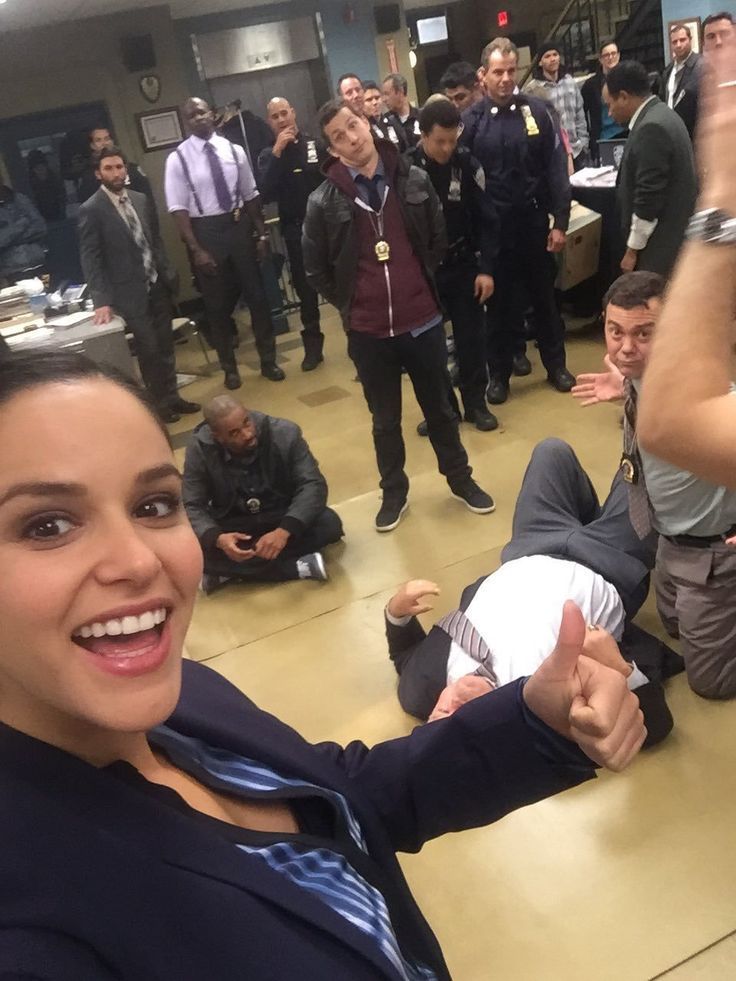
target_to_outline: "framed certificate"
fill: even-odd
[[[178,107],[171,107],[140,113],[136,115],[141,141],[145,152],[167,149],[177,146],[183,139],[183,130]]]

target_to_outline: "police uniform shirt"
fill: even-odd
[[[488,192],[500,213],[522,210],[545,210],[554,216],[555,227],[566,231],[569,220],[571,194],[565,151],[543,101],[518,93],[507,106],[499,106],[487,97],[463,112],[464,129],[461,140],[481,163],[485,172]]]
[[[300,133],[297,141],[286,145],[280,157],[274,157],[271,147],[264,149],[259,156],[258,163],[262,196],[265,202],[277,201],[281,224],[301,223],[304,219],[308,197],[325,180],[320,168],[326,155],[322,145],[305,134]]]

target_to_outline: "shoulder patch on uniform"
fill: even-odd
[[[484,170],[482,166],[479,166],[474,174],[474,180],[477,186],[484,192],[486,188],[486,179]]]

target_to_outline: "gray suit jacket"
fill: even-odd
[[[680,72],[674,94],[673,108],[682,119],[692,140],[697,120],[699,87],[702,69],[702,56],[691,51]],[[667,104],[669,81],[675,66],[674,59],[666,68],[661,79],[659,95],[663,102]]]
[[[148,292],[141,251],[136,244],[132,234],[104,190],[101,188],[81,206],[79,214],[79,230],[81,262],[95,308],[111,305],[126,321],[145,315],[148,307]],[[149,202],[145,195],[134,191],[127,191],[140,220],[144,231],[151,246],[160,280],[171,292],[175,292],[178,285],[177,276],[167,257],[155,222],[151,220]]]
[[[638,257],[637,269],[655,272],[669,276],[684,238],[685,229],[694,210],[697,190],[693,150],[687,130],[681,118],[656,98],[644,107],[628,138],[617,181],[617,196],[624,236],[628,237],[633,214],[647,220],[658,219],[658,225]]]

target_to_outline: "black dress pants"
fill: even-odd
[[[534,312],[538,347],[542,361],[548,373],[565,366],[564,325],[555,301],[554,288],[554,268],[546,248],[549,232],[547,215],[542,210],[512,212],[504,217],[501,239],[502,245],[497,262],[495,281],[496,289],[489,308],[487,351],[490,377],[507,382],[511,376],[519,326],[523,319],[523,295],[528,295]]]
[[[261,366],[274,364],[276,359],[275,341],[270,310],[260,273],[253,237],[253,224],[244,216],[236,224],[228,214],[191,219],[194,234],[201,247],[211,254],[217,263],[216,271],[209,275],[197,269],[197,284],[202,295],[212,337],[222,368],[225,372],[237,370],[234,348],[231,318],[239,297],[243,296],[250,310],[252,326]]]
[[[269,561],[256,556],[241,563],[233,562],[216,546],[204,550],[204,573],[248,580],[270,582],[294,580],[298,578],[297,559],[305,555],[320,551],[328,545],[338,541],[343,535],[343,526],[340,517],[330,508],[325,508],[315,521],[299,535],[292,535],[277,559]],[[221,525],[223,532],[239,532],[252,535],[253,541],[247,545],[255,544],[260,536],[278,527],[282,516],[274,515],[271,521],[263,522],[263,515],[255,528],[249,517],[243,516],[225,520]]]
[[[282,234],[287,250],[293,287],[300,301],[300,316],[304,334],[313,335],[321,335],[320,327],[319,298],[318,294],[308,283],[305,272],[303,258],[301,240],[301,225],[293,222],[282,225]]]
[[[485,312],[474,296],[475,279],[479,272],[474,259],[472,263],[458,263],[448,266],[442,265],[436,272],[436,284],[442,305],[452,323],[456,357],[459,373],[459,385],[465,412],[486,407],[485,392],[487,386]]]
[[[147,312],[140,316],[126,316],[126,326],[133,335],[135,342],[136,354],[144,384],[151,394],[157,405],[163,408],[169,405],[177,396],[175,353],[172,326],[172,313],[171,294],[159,280],[150,287]]]
[[[407,495],[409,483],[405,470],[405,447],[401,427],[402,405],[402,369],[406,370],[427,424],[428,434],[437,458],[440,472],[445,476],[451,488],[459,487],[472,474],[467,455],[460,440],[458,423],[449,398],[451,387],[448,370],[445,332],[439,324],[415,337],[407,332],[394,337],[380,338],[362,332],[348,331],[348,352],[355,365],[371,415],[374,444],[384,499],[403,500]]]

